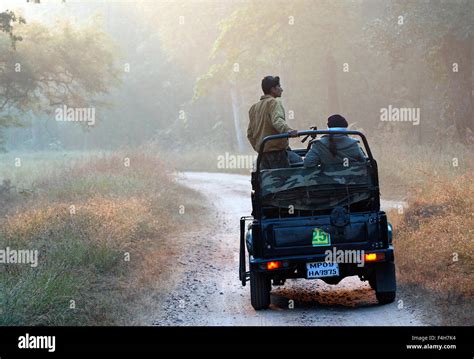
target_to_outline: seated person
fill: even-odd
[[[303,158],[301,157],[289,147],[288,147],[287,151],[288,155],[288,159],[291,166],[295,165],[299,165],[302,166],[303,164]]]
[[[359,141],[344,134],[331,134],[329,135],[324,135],[318,140],[314,142],[304,158],[304,167],[314,167],[320,164],[349,164],[354,161],[365,161],[365,156],[358,144]],[[346,130],[348,126],[346,119],[340,115],[336,114],[329,117],[327,125],[328,129],[337,130]]]

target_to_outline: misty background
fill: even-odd
[[[10,10],[25,20],[25,24],[14,23],[13,33],[23,38],[12,47],[9,34],[0,32],[0,112],[3,146],[7,150],[88,150],[133,147],[152,142],[162,148],[186,151],[197,148],[214,149],[220,151],[251,152],[246,136],[249,108],[261,95],[260,81],[265,75],[280,75],[284,91],[282,99],[290,126],[302,130],[314,125],[324,128],[329,114],[339,113],[346,117],[353,128],[364,130],[377,143],[380,134],[399,138],[409,146],[448,142],[472,144],[474,127],[473,112],[472,64],[474,3],[470,1],[283,1],[71,1],[42,0],[40,4],[19,0],[1,0],[0,11]],[[55,109],[63,106],[95,109],[95,125],[55,121]],[[420,108],[420,123],[381,121],[381,109],[390,106],[401,108]],[[21,71],[14,67],[21,63]]]

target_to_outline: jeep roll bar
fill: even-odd
[[[285,138],[316,135],[331,134],[337,134],[354,135],[359,136],[362,140],[367,153],[368,158],[373,165],[374,161],[369,145],[365,136],[362,132],[353,130],[327,130],[313,130],[297,131],[297,135],[290,136],[289,133],[284,133],[275,135],[267,136],[263,139],[259,149],[256,165],[256,172],[258,173],[260,169],[261,156],[263,153],[264,146],[268,141],[272,140]]]

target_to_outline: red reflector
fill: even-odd
[[[277,269],[281,267],[281,262],[279,261],[273,261],[271,262],[267,262],[267,270],[272,270]]]
[[[385,253],[367,253],[364,258],[365,262],[371,262],[380,261],[385,259]]]

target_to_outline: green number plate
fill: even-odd
[[[312,246],[327,246],[331,244],[330,239],[330,234],[318,228],[313,229]]]

